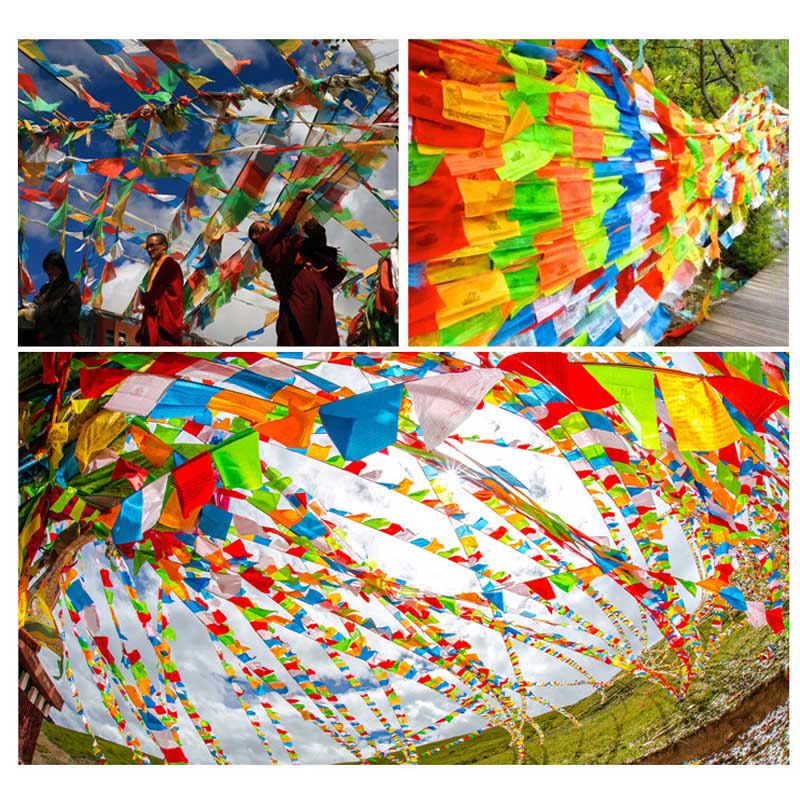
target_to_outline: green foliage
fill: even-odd
[[[66,763],[96,764],[97,762],[92,752],[91,738],[88,734],[65,728],[44,720],[42,724],[40,735],[40,742],[44,738],[65,753],[71,759]],[[98,738],[98,743],[107,760],[107,764],[122,764],[129,765],[134,763],[130,750],[122,745]],[[163,764],[163,759],[150,756],[151,764]],[[36,750],[41,750],[39,742]]]
[[[730,248],[722,251],[722,260],[724,265],[735,268],[749,276],[754,275],[769,264],[775,258],[776,250],[775,242],[778,229],[778,223],[775,210],[772,206],[764,204],[759,208],[747,211],[747,226],[742,234],[734,240]]]
[[[788,106],[788,40],[713,40],[684,40],[644,39],[644,60],[653,73],[656,86],[692,116],[710,121],[721,115],[738,95],[752,91],[766,85],[770,88],[777,102],[784,106]],[[639,40],[615,40],[614,43],[623,54],[635,61],[639,51]]]

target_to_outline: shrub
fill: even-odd
[[[769,264],[781,248],[779,242],[780,223],[776,210],[770,205],[766,204],[748,212],[746,230],[734,240],[730,248],[722,251],[722,260],[724,265],[738,270],[750,276],[754,275]]]

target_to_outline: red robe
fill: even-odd
[[[278,346],[339,346],[339,342],[331,287],[322,275],[309,265],[305,265],[301,253],[301,246],[305,237],[299,234],[288,234],[302,203],[296,201],[279,224],[259,238],[257,243],[263,264],[271,276],[279,299],[279,314],[276,326]]]
[[[166,256],[157,268],[149,289],[141,294],[140,298],[144,311],[137,339],[138,343],[144,346],[164,345],[173,346],[182,344],[183,322],[183,278],[180,266],[172,257]]]

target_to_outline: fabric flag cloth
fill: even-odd
[[[238,488],[253,489],[260,488],[263,482],[261,464],[259,452],[259,438],[255,429],[232,436],[213,450],[212,457],[223,483],[226,488]]]
[[[678,449],[694,451],[711,451],[726,447],[741,437],[732,420],[725,410],[719,396],[704,378],[660,372],[657,378],[675,433]]]
[[[231,513],[223,510],[214,505],[203,505],[201,513],[198,522],[198,528],[211,538],[226,540],[228,530],[231,524],[233,517]]]
[[[408,383],[406,387],[414,408],[420,420],[423,438],[428,448],[432,450],[437,447],[470,416],[487,392],[503,378],[502,370],[495,369],[473,369],[465,372],[432,377]]]
[[[643,70],[635,69],[608,40],[510,40],[410,40],[409,45],[409,180],[410,342],[422,345],[604,345],[617,338],[634,346],[651,345],[665,337],[675,315],[685,322],[687,310],[680,300],[701,273],[745,228],[747,207],[756,208],[775,195],[771,179],[787,166],[788,111],[777,104],[766,87],[738,96],[724,115],[714,122],[695,119],[665,96]],[[720,221],[728,215],[733,221],[719,236]]]
[[[397,439],[398,421],[403,392],[403,385],[393,385],[365,393],[358,394],[319,407],[319,414],[326,432],[344,458],[349,461],[359,460],[394,443]]]
[[[744,414],[747,418],[758,429],[767,418],[786,404],[786,399],[781,395],[758,385],[742,379],[724,376],[709,376],[708,381],[721,395]]]
[[[168,761],[185,762],[182,708],[216,763],[253,757],[234,742],[224,754],[175,663],[198,631],[209,636],[223,668],[229,708],[241,708],[249,725],[271,724],[279,736],[260,730],[267,761],[301,761],[316,753],[307,735],[292,743],[285,732],[297,721],[314,727],[314,741],[345,749],[354,762],[370,754],[413,763],[429,756],[417,743],[452,733],[448,725],[468,711],[486,727],[522,731],[533,701],[569,717],[572,711],[553,700],[557,686],[602,690],[610,667],[652,684],[677,704],[715,663],[720,644],[747,622],[763,631],[739,641],[769,648],[753,661],[753,677],[764,659],[787,656],[789,480],[788,354],[780,353],[681,360],[668,353],[580,353],[410,352],[260,353],[254,352],[136,353],[63,353],[52,385],[53,354],[26,353],[20,357],[18,619],[45,646],[69,660],[76,640],[85,664],[73,665],[95,681],[109,715],[138,760],[145,758],[129,727],[136,718]],[[51,610],[60,597],[74,629],[69,638]],[[509,659],[505,668],[481,644],[493,636]],[[509,743],[519,762],[525,761],[525,736],[515,734]],[[138,622],[153,653],[133,649]],[[409,713],[408,696],[426,700],[422,718]],[[565,491],[560,514],[551,509],[553,486]],[[382,693],[393,713],[387,717],[375,692]],[[92,595],[102,589],[110,614]],[[379,727],[363,722],[367,710]]]
[[[124,378],[122,382],[107,401],[105,408],[109,410],[119,411],[128,414],[146,416],[154,409],[163,395],[172,384],[173,380],[157,375],[136,373]],[[101,379],[104,385],[110,380],[116,383],[116,376],[106,377],[102,375]],[[93,392],[97,391],[100,387],[95,388],[95,378],[92,378]],[[92,374],[100,370],[83,370]],[[107,372],[122,372],[125,370],[111,370]],[[89,398],[97,395],[89,393]]]
[[[372,174],[383,168],[397,144],[396,47],[380,42],[380,70],[365,68],[377,60],[363,41],[297,40],[279,57],[275,40],[224,42],[204,39],[193,44],[175,40],[94,39],[61,44],[59,51],[80,53],[80,66],[52,63],[47,52],[54,46],[43,40],[20,40],[20,116],[18,129],[20,224],[19,293],[24,297],[41,278],[25,260],[33,245],[38,271],[39,245],[24,241],[25,219],[40,220],[68,253],[67,240],[75,239],[80,258],[78,297],[99,312],[122,316],[139,327],[137,342],[145,346],[179,346],[187,335],[196,343],[235,342],[275,327],[276,287],[252,249],[246,230],[258,219],[273,223],[300,189],[313,193],[305,213],[324,226],[345,226],[341,254],[332,248],[337,274],[350,272],[347,289],[359,284],[353,299],[338,289],[331,303],[332,288],[305,269],[296,287],[305,291],[295,310],[314,300],[328,315],[315,326],[325,334],[317,342],[339,345],[337,330],[346,330],[356,303],[366,303],[376,266],[396,242],[397,190],[371,186]],[[173,253],[154,272],[155,278],[137,292],[131,275],[148,267],[144,246],[148,234],[163,232]],[[370,216],[379,215],[379,236],[348,210],[353,192],[362,193]],[[94,98],[87,89],[100,83],[109,94],[111,105]],[[214,69],[213,79],[188,62],[194,56]],[[47,102],[67,88],[78,100]],[[302,323],[314,331],[314,308],[308,309]],[[147,212],[135,201],[140,193],[147,196]],[[86,182],[87,175],[104,179],[100,187]],[[124,92],[103,83],[108,75]],[[241,314],[223,308],[234,300]],[[125,96],[139,103],[114,102]]]
[[[125,498],[121,503],[118,517],[111,531],[112,540],[118,544],[127,544],[142,540],[144,532],[142,527],[143,509],[143,496],[141,491],[132,494]]]
[[[205,505],[210,501],[215,485],[215,477],[213,471],[211,454],[204,452],[194,458],[185,462],[176,468],[172,474],[183,516],[188,516],[192,511]]]
[[[615,404],[616,400],[583,365],[571,362],[566,353],[543,352],[538,353],[514,354],[503,359],[498,366],[506,371],[516,371],[552,385],[573,403],[581,408],[599,410]]]
[[[655,402],[655,387],[653,373],[648,370],[637,370],[609,365],[587,365],[586,370],[608,391],[612,394],[620,405],[620,412],[636,435],[644,448],[654,450],[660,449],[660,443]]]

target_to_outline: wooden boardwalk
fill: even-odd
[[[787,247],[770,265],[762,270],[741,288],[719,304],[712,307],[710,319],[703,322],[681,340],[680,345],[690,347],[725,346],[742,346],[749,349],[789,347],[789,248]]]

